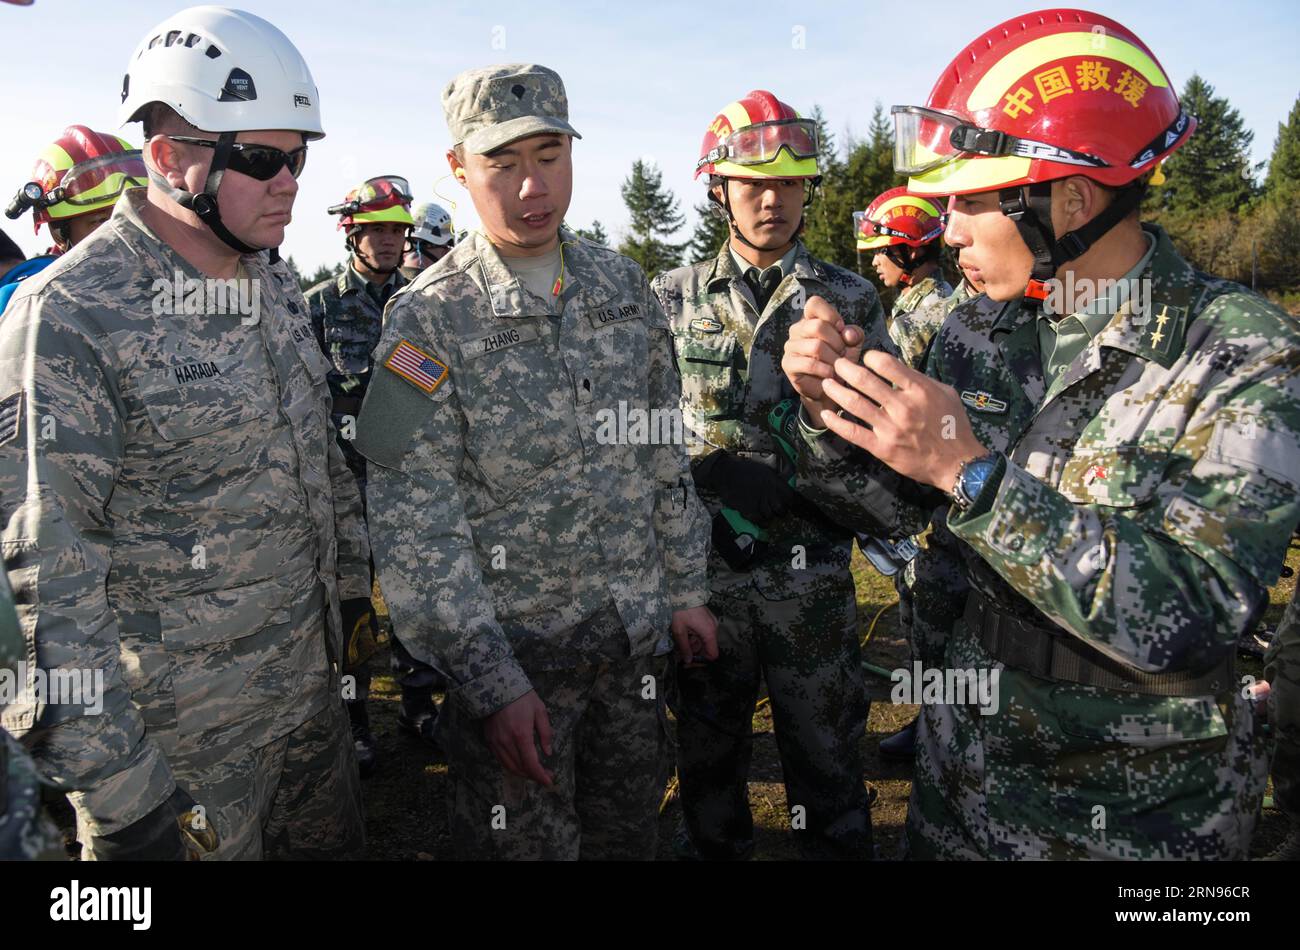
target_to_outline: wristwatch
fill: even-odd
[[[995,468],[1000,457],[998,453],[992,452],[987,455],[966,461],[960,467],[950,494],[956,507],[963,512],[969,510],[985,485]]]

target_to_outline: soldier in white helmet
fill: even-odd
[[[440,204],[424,203],[416,206],[413,215],[416,225],[409,235],[400,273],[409,280],[414,280],[419,273],[448,254],[456,243],[451,216]]]
[[[326,372],[297,283],[275,253],[290,218],[309,142],[323,137],[316,86],[298,50],[274,25],[241,11],[206,5],[178,12],[147,33],[126,66],[119,118],[143,122],[149,186],[126,190],[108,223],[21,288],[0,325],[0,536],[30,655],[41,668],[102,673],[101,708],[57,698],[6,706],[3,725],[27,744],[40,770],[71,797],[86,858],[348,858],[364,848],[359,778],[339,685],[340,630],[369,608],[368,550],[358,491],[330,427]]]

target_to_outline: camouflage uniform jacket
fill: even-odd
[[[393,619],[411,653],[431,661],[455,682],[452,692],[475,718],[488,715],[531,689],[526,670],[564,669],[588,663],[667,652],[670,612],[707,603],[705,512],[695,496],[685,449],[656,428],[653,440],[618,422],[653,409],[661,420],[680,400],[667,323],[639,267],[621,256],[563,230],[565,271],[560,299],[542,300],[525,290],[487,239],[476,232],[390,301],[355,445],[369,461],[369,512],[377,571]],[[626,631],[611,642],[583,623],[613,603]]]
[[[105,226],[23,287],[0,325],[0,496],[3,551],[31,656],[39,667],[104,671],[103,713],[90,716],[82,706],[32,703],[5,710],[3,723],[32,747],[43,772],[71,793],[73,804],[96,834],[110,833],[144,815],[168,796],[174,786],[165,755],[233,748],[233,756],[284,735],[322,709],[336,690],[327,649],[339,655],[341,598],[368,596],[368,553],[358,493],[329,427],[325,363],[316,345],[302,296],[285,265],[247,254],[241,265],[261,297],[255,324],[236,314],[184,313],[183,301],[168,309],[165,296],[176,275],[199,280],[200,275],[152,233],[139,214],[145,189],[130,190]],[[320,609],[328,605],[328,645]]]
[[[372,354],[380,339],[384,309],[368,289],[367,282],[349,262],[339,274],[315,285],[305,295],[317,341],[329,364],[327,378],[332,399],[332,420],[349,467],[359,479],[364,479],[364,461],[344,434],[353,430],[373,367]],[[400,273],[396,273],[383,285],[389,295],[409,283]]]
[[[944,318],[962,303],[981,295],[969,282],[962,279],[950,295],[944,299]]]
[[[1291,531],[1300,519],[1300,329],[1281,311],[1235,284],[1200,275],[1184,262],[1161,229],[1148,226],[1158,245],[1144,277],[1151,279],[1150,311],[1133,313],[1127,303],[1050,388],[1042,377],[1035,316],[1018,301],[989,309],[973,301],[954,310],[931,349],[927,372],[961,393],[977,439],[1003,456],[970,511],[949,510],[948,527],[960,542],[970,582],[1001,609],[1038,624],[1053,624],[1110,659],[1148,673],[1208,669],[1232,650],[1279,575]],[[1254,726],[1235,682],[1220,683],[1213,697],[1160,697],[1047,681],[1007,669],[1001,679],[1001,713],[984,719],[959,706],[941,707],[949,725],[932,739],[949,755],[943,781],[948,789],[979,790],[957,828],[935,834],[946,841],[963,832],[966,846],[985,856],[1244,856],[1262,779]],[[843,442],[829,435],[810,439],[804,475],[832,502],[869,507],[883,521],[906,522],[912,515],[878,463],[853,464]],[[991,668],[996,665],[962,622],[949,649],[950,666]],[[1089,817],[1094,804],[1140,813],[1124,828],[1097,829]],[[984,753],[973,753],[961,742],[976,742]]]
[[[898,297],[887,320],[889,333],[905,362],[918,368],[923,361],[930,342],[941,326],[949,311],[947,303],[954,290],[939,276],[931,275],[908,287]]]
[[[805,300],[819,294],[839,310],[846,322],[863,327],[870,348],[885,347],[883,314],[877,293],[868,281],[840,267],[814,259],[800,241],[790,271],[778,285],[761,314],[728,245],[713,259],[658,275],[652,287],[669,320],[682,387],[682,413],[689,432],[692,458],[698,460],[720,448],[779,468],[785,460],[768,422],[769,412],[784,398],[797,398],[779,366],[791,325],[801,319]],[[848,568],[853,536],[809,505],[794,506],[765,527],[771,546],[751,572],[736,573],[716,554],[708,561],[714,590],[723,590],[753,582],[767,597],[786,598]],[[716,493],[701,488],[700,496],[712,516],[723,506]],[[803,547],[806,563],[797,570],[792,569],[793,547]]]
[[[35,766],[25,749],[4,730],[0,728],[0,861],[49,859],[53,860],[65,857],[57,831],[41,808],[41,783]],[[12,593],[5,573],[0,570],[0,676],[18,676],[20,663],[27,659],[26,641],[20,630]]]

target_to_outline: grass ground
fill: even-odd
[[[389,673],[386,648],[371,660],[373,672],[371,715],[382,758],[378,773],[364,783],[371,857],[396,860],[432,860],[449,856],[447,821],[443,798],[447,768],[423,745],[397,733],[398,687]],[[866,733],[861,740],[867,778],[879,791],[872,815],[880,857],[900,857],[911,778],[911,765],[886,762],[877,755],[877,743],[914,717],[918,707],[890,704],[888,680],[867,676],[873,701]],[[748,795],[755,818],[756,860],[798,859],[791,835],[770,710],[762,703],[752,719],[756,738]],[[855,551],[853,570],[857,586],[860,619],[864,636],[873,619],[877,618],[865,651],[866,661],[889,670],[908,664],[907,644],[899,636],[893,583],[877,574]],[[1285,835],[1285,820],[1277,811],[1265,809],[1251,850],[1256,854],[1266,853]],[[1271,591],[1270,606],[1262,622],[1273,630],[1293,593],[1296,579],[1286,577]],[[679,807],[670,798],[662,812],[659,831],[659,857],[671,858],[670,843],[680,817]],[[1239,660],[1242,673],[1260,674],[1260,663],[1244,657]],[[1292,548],[1286,563],[1300,571],[1300,549]],[[387,627],[387,616],[379,598],[381,622]]]

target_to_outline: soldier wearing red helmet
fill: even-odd
[[[75,125],[69,127],[37,157],[31,180],[19,189],[6,211],[7,217],[16,218],[25,210],[32,209],[34,231],[46,223],[58,253],[63,253],[83,239],[108,217],[124,189],[147,184],[147,173],[139,150],[117,136],[93,131],[85,126]]]
[[[943,302],[953,291],[939,272],[940,240],[944,225],[944,213],[936,200],[908,194],[905,187],[896,187],[877,196],[864,212],[854,213],[858,249],[873,252],[872,263],[882,284],[888,289],[903,288],[888,318],[890,336],[898,346],[903,357],[910,365],[919,366],[929,342],[945,315]]]
[[[31,180],[18,189],[6,209],[6,217],[17,220],[28,208],[32,210],[34,232],[44,223],[54,244],[45,254],[26,262],[21,271],[0,275],[0,313],[21,281],[38,272],[90,234],[110,216],[118,198],[125,189],[146,184],[147,179],[141,153],[120,137],[94,131],[80,124],[69,127],[37,157]]]
[[[676,848],[682,856],[729,859],[749,856],[753,846],[746,778],[751,751],[750,725],[760,680],[765,680],[772,702],[788,800],[807,820],[795,824],[801,848],[814,857],[871,857],[872,831],[859,746],[869,706],[862,677],[853,579],[848,569],[853,535],[793,488],[796,399],[779,368],[781,347],[810,295],[826,296],[880,346],[888,346],[880,302],[872,286],[858,275],[814,258],[799,239],[804,207],[819,178],[816,126],[767,91],[756,90],[720,110],[705,135],[696,175],[708,175],[709,201],[730,223],[731,237],[715,258],[663,274],[652,285],[672,325],[696,489],[712,516],[711,606],[720,617],[718,661],[680,672],[678,676],[678,769],[684,817]]]
[[[857,249],[872,253],[872,263],[882,284],[888,289],[902,288],[887,319],[889,333],[907,365],[921,368],[932,339],[948,313],[947,301],[953,292],[938,269],[945,214],[938,200],[909,194],[905,187],[894,187],[877,196],[863,212],[854,212]],[[943,648],[952,620],[953,603],[965,589],[959,560],[952,551],[941,523],[911,540],[914,547],[894,545],[896,550],[910,556],[893,578],[899,597],[899,622],[901,635],[911,646],[911,660],[928,667],[942,667]],[[883,758],[910,760],[915,753],[916,719],[881,741],[878,750]]]
[[[332,399],[332,419],[338,443],[361,491],[364,509],[366,483],[366,460],[353,448],[357,420],[374,365],[370,355],[380,338],[383,310],[391,296],[408,283],[399,270],[407,236],[414,223],[409,209],[413,200],[408,181],[400,176],[385,175],[371,178],[350,190],[343,201],[326,209],[329,214],[338,216],[337,228],[344,231],[349,258],[340,272],[310,288],[305,295],[317,341],[330,365],[327,377]],[[370,728],[367,704],[371,680],[369,658],[379,649],[372,608],[347,618],[342,669],[352,688],[345,697],[361,777],[369,777],[378,767],[378,744]],[[418,706],[429,720],[429,710],[436,709],[426,688],[418,704],[408,704],[404,694],[402,723],[408,724],[407,708]]]
[[[805,402],[809,492],[897,528],[926,518],[925,492],[947,501],[946,524],[959,544],[971,593],[948,642],[945,667],[985,676],[977,702],[950,695],[923,708],[907,841],[913,857],[1238,859],[1246,857],[1267,775],[1260,731],[1233,668],[1236,642],[1266,604],[1300,514],[1300,330],[1287,315],[1239,285],[1197,273],[1179,256],[1165,233],[1136,216],[1144,188],[1195,127],[1149,47],[1120,23],[1084,10],[1054,9],[1010,19],[977,39],[946,68],[925,106],[897,106],[897,167],[915,195],[952,195],[945,238],[986,295],[954,308],[930,349],[924,375],[879,352],[855,358],[832,310],[815,308],[792,333],[783,365]]]

